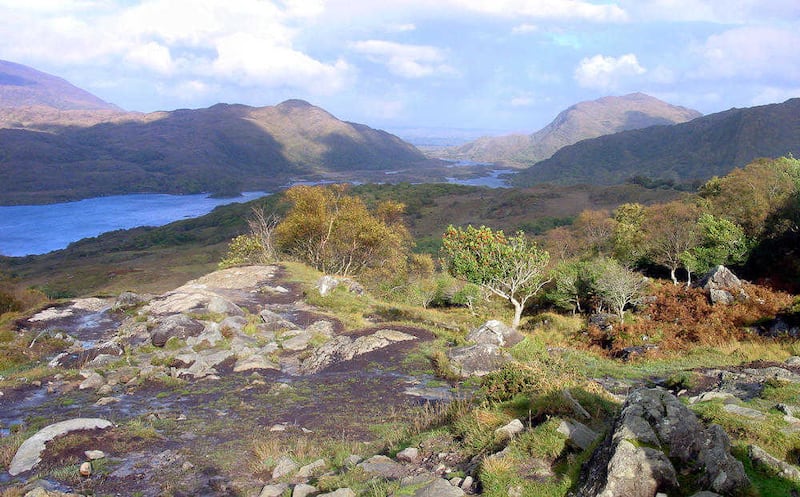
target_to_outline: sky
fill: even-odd
[[[389,130],[442,129],[480,130],[482,134],[537,131],[572,103],[639,91],[707,114],[733,108],[781,102],[800,95],[800,0],[146,0],[0,0],[0,59],[17,62],[60,77],[124,109],[143,112],[207,107],[220,102],[266,106],[291,98],[305,99],[342,119]]]

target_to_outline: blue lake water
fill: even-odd
[[[161,226],[177,220],[201,216],[211,211],[216,206],[238,202],[244,202],[264,196],[264,192],[246,192],[242,196],[233,198],[210,198],[207,194],[189,195],[142,194],[101,197],[60,204],[15,206],[0,206],[0,254],[10,256],[20,256],[45,253],[64,248],[70,243],[88,237],[93,237],[105,232],[142,226]]]

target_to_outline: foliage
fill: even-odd
[[[346,194],[348,188],[344,185],[326,186],[296,186],[286,191],[284,196],[292,206],[286,216],[276,227],[275,234],[278,247],[322,272],[346,276],[368,274],[373,278],[404,273],[407,256],[410,250],[411,238],[401,218],[404,205],[391,201],[385,201],[378,205],[374,214],[369,212],[362,199]]]
[[[637,203],[627,203],[618,207],[614,212],[613,253],[615,258],[625,264],[635,265],[641,260],[644,255],[645,249],[645,239],[642,227],[645,217],[645,207]]]
[[[748,243],[745,237],[743,229],[738,225],[726,219],[716,217],[708,213],[704,213],[699,218],[697,222],[699,241],[697,245],[684,252],[681,256],[681,261],[689,273],[705,273],[715,266],[720,265],[738,264],[744,261],[748,251]]]
[[[615,312],[621,321],[623,320],[625,307],[631,304],[635,305],[639,303],[645,286],[645,280],[642,275],[623,266],[613,259],[608,259],[605,263],[602,271],[595,282],[595,287],[600,300],[609,308]]]
[[[684,265],[683,258],[685,253],[697,246],[699,238],[696,223],[700,213],[697,207],[688,203],[675,201],[669,203],[650,206],[646,211],[642,227],[644,231],[648,247],[648,256],[656,263],[669,269],[671,278],[674,284],[677,284],[676,270]]]
[[[456,228],[450,225],[443,236],[443,254],[448,271],[455,276],[481,286],[512,303],[515,311],[512,327],[518,327],[526,303],[539,292],[548,281],[545,276],[545,269],[549,261],[549,253],[540,249],[521,232],[508,238],[501,230],[495,232],[484,226],[476,228],[470,225],[465,229]]]

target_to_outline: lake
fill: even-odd
[[[233,198],[212,198],[205,194],[189,195],[141,194],[101,197],[65,203],[42,205],[0,206],[0,254],[8,256],[20,256],[45,253],[67,247],[69,243],[88,237],[93,237],[105,232],[142,226],[161,226],[177,220],[202,216],[220,205],[244,202],[264,196],[265,192],[246,192],[242,196]]]

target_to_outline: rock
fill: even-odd
[[[795,322],[797,318],[792,319],[785,317],[777,316],[766,329],[762,328],[760,330],[763,335],[774,338],[784,337],[785,338],[800,338],[800,326]]]
[[[588,325],[598,328],[601,331],[607,333],[613,331],[613,325],[619,321],[618,316],[614,314],[604,313],[597,313],[591,315],[588,320]]]
[[[720,399],[724,401],[737,399],[733,394],[726,392],[711,391],[707,392],[704,392],[696,396],[688,398],[690,404],[715,400]]]
[[[337,287],[339,283],[338,279],[333,276],[327,275],[323,275],[317,282],[316,286],[318,291],[321,296],[326,296],[330,293]]]
[[[299,334],[282,342],[281,345],[282,348],[289,351],[296,352],[304,350],[309,347],[309,343],[313,336],[311,333],[303,332]]]
[[[736,299],[745,300],[748,298],[742,287],[742,283],[734,273],[724,266],[719,265],[710,270],[707,274],[696,283],[695,286],[702,288],[709,293],[709,297],[712,303],[717,304],[730,304],[736,301]]]
[[[470,491],[473,485],[474,481],[472,476],[466,476],[462,482],[460,486],[464,491]]]
[[[288,484],[282,483],[278,484],[273,484],[264,486],[260,492],[258,497],[280,497],[288,488]]]
[[[234,372],[240,372],[254,370],[280,370],[280,367],[265,356],[261,354],[256,354],[244,359],[237,360],[237,361],[233,368]]]
[[[80,495],[75,493],[63,493],[55,490],[49,491],[44,488],[37,486],[37,487],[24,494],[24,497],[80,497]],[[42,482],[37,482],[37,485],[41,485],[45,483]]]
[[[657,490],[677,488],[677,473],[694,473],[697,482],[705,489],[725,494],[731,494],[750,485],[742,464],[731,455],[729,438],[717,424],[705,429],[696,416],[673,395],[664,390],[639,388],[629,395],[609,434],[584,467],[575,495],[577,497],[652,497]],[[679,465],[677,471],[670,459]]]
[[[92,472],[92,466],[90,462],[84,462],[80,465],[79,470],[79,474],[84,477],[88,477],[91,476]]]
[[[361,456],[353,454],[351,454],[344,460],[343,465],[348,468],[354,467],[364,459]]]
[[[793,367],[800,367],[800,356],[792,356],[788,358],[787,358],[785,362],[785,364],[786,364]]]
[[[298,468],[298,464],[291,458],[287,456],[283,456],[279,458],[277,463],[272,473],[272,479],[278,479],[284,476],[294,473]]]
[[[415,492],[413,497],[460,497],[465,495],[464,491],[460,488],[452,485],[446,480],[438,478]]]
[[[120,293],[112,307],[113,311],[130,309],[136,307],[145,303],[152,299],[152,296],[146,295],[142,295],[132,292],[127,291]]]
[[[301,483],[301,484],[296,485],[293,489],[292,493],[292,497],[307,497],[317,492],[317,488],[311,485]]]
[[[209,298],[206,308],[209,313],[222,314],[229,316],[237,316],[242,317],[245,313],[238,305],[224,297],[218,295],[214,295]]]
[[[79,389],[83,390],[87,389],[96,390],[103,386],[105,384],[105,380],[101,374],[94,372],[89,376],[79,385]]]
[[[174,314],[166,317],[160,320],[154,329],[150,332],[151,342],[154,346],[163,347],[170,338],[175,337],[181,339],[185,339],[191,336],[196,336],[200,334],[204,331],[204,325],[198,321],[182,314]]]
[[[335,491],[321,494],[316,497],[356,497],[356,493],[349,488],[340,488]]]
[[[107,397],[102,397],[95,402],[95,405],[99,407],[106,406],[120,401],[120,399],[115,397],[109,396]]]
[[[523,497],[523,493],[524,491],[521,485],[513,485],[508,488],[507,492],[507,496],[510,497]]]
[[[450,366],[452,371],[462,377],[477,376],[483,376],[497,370],[510,363],[512,359],[510,355],[500,349],[497,345],[487,344],[477,344],[452,348],[448,352],[448,356],[451,362]]]
[[[383,455],[376,455],[356,465],[366,473],[392,480],[399,479],[405,475],[405,471],[402,465]]]
[[[762,420],[766,418],[766,415],[762,412],[755,409],[745,407],[734,404],[726,404],[723,406],[723,410],[729,413],[748,418]]]
[[[41,460],[41,454],[45,448],[46,443],[55,438],[69,433],[75,431],[85,430],[104,429],[113,426],[111,422],[100,418],[77,418],[73,419],[52,424],[42,429],[24,442],[17,451],[9,466],[8,472],[12,477],[30,470],[34,468]]]
[[[479,344],[493,344],[502,347],[510,347],[522,341],[524,337],[521,333],[514,329],[497,320],[490,320],[480,327],[473,330],[468,333],[466,340]]]
[[[516,435],[520,433],[524,430],[524,426],[519,419],[514,419],[506,425],[495,430],[495,435],[508,438],[512,438]]]
[[[205,327],[203,331],[196,336],[186,338],[186,346],[194,348],[209,348],[215,346],[224,339],[224,337],[216,324],[212,324],[214,325]]]
[[[718,494],[714,492],[706,491],[701,491],[692,495],[691,497],[723,497]]]
[[[276,313],[265,309],[260,312],[259,314],[267,330],[273,332],[282,332],[288,330],[294,330],[298,329],[297,325],[285,319]]]
[[[230,337],[240,333],[248,323],[247,319],[242,316],[228,316],[221,321],[218,325],[218,327],[223,336]]]
[[[84,452],[84,454],[89,461],[95,460],[102,459],[106,457],[106,455],[103,451],[97,450],[88,450]]]
[[[354,357],[365,354],[401,341],[417,340],[415,336],[397,330],[383,329],[372,334],[360,337],[354,340],[347,336],[341,335],[333,337],[311,353],[311,354],[301,365],[300,371],[305,374],[313,374],[333,364],[353,359]]]
[[[557,429],[558,432],[566,436],[569,444],[581,450],[585,450],[589,448],[599,436],[598,434],[583,424],[576,421],[562,420]]]
[[[419,450],[414,447],[408,447],[397,453],[396,457],[398,461],[406,462],[410,463],[414,463],[418,460],[419,456]]]
[[[565,388],[561,392],[563,397],[569,404],[571,406],[574,413],[588,420],[592,417],[578,401],[574,398],[569,390]]]
[[[756,445],[750,445],[748,448],[748,453],[752,461],[765,467],[770,471],[775,473],[782,478],[800,483],[800,468],[794,466],[771,455]]]
[[[300,468],[294,476],[294,478],[299,479],[307,479],[320,473],[326,466],[326,461],[323,459],[319,459],[311,463]]]

